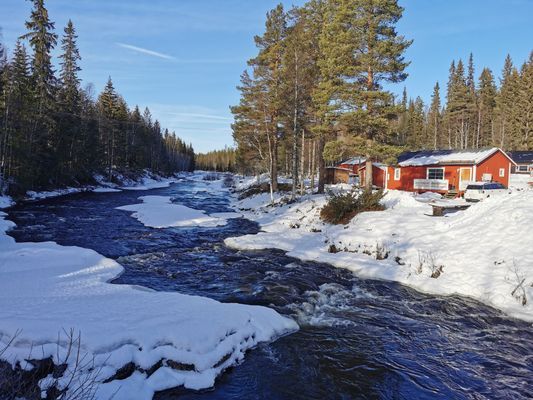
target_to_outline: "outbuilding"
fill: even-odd
[[[512,160],[516,163],[516,166],[513,166],[512,172],[519,174],[533,174],[533,150],[529,150],[525,151],[516,151],[508,152],[508,154]]]
[[[355,177],[350,168],[332,167],[327,167],[325,170],[325,183],[327,184],[350,183],[354,183]]]
[[[431,191],[443,193],[451,192],[459,194],[463,192],[469,183],[476,181],[498,182],[508,188],[512,165],[516,166],[515,162],[503,151],[497,147],[489,149],[455,150],[427,150],[403,153],[398,158],[398,162],[395,167],[387,166],[387,172],[385,188],[419,192]]]
[[[361,157],[353,157],[340,163],[337,167],[342,168],[349,169],[353,172],[351,173],[356,175],[359,173],[359,169],[363,166],[365,165],[366,159]]]

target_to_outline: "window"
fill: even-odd
[[[499,177],[504,177],[505,175],[505,168],[500,168],[499,171]]]
[[[444,168],[428,168],[427,171],[427,179],[431,179],[442,180],[444,179]]]
[[[394,171],[394,179],[395,181],[399,181],[401,176],[401,169],[399,168],[395,168]]]
[[[522,172],[527,172],[528,170],[528,166],[524,165],[521,165],[517,167],[517,171]]]

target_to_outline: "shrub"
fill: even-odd
[[[260,184],[251,186],[239,195],[239,200],[240,200],[259,194],[266,193],[270,193],[270,183],[262,183]],[[292,185],[287,183],[278,183],[278,190],[281,192],[288,192],[292,190]]]
[[[374,192],[365,190],[361,192],[355,191],[343,193],[343,192],[337,194],[330,192],[328,201],[321,211],[320,216],[323,221],[333,224],[346,224],[356,215],[361,212],[370,211],[380,211],[384,210],[384,206],[380,202],[384,195],[382,190]]]

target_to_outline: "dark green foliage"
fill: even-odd
[[[333,224],[346,224],[356,215],[362,212],[369,211],[380,211],[384,210],[384,206],[380,202],[384,195],[382,190],[377,191],[363,190],[365,191],[342,192],[337,194],[330,192],[328,202],[322,209],[320,215],[321,219],[325,222]]]
[[[137,106],[131,111],[122,97],[115,89],[110,78],[105,88],[96,101],[92,86],[81,89],[79,75],[81,57],[76,43],[77,37],[73,23],[69,20],[61,40],[60,69],[57,78],[52,67],[51,53],[57,42],[54,25],[50,20],[43,0],[33,0],[33,9],[29,20],[26,24],[28,31],[20,40],[27,40],[32,50],[30,55],[21,41],[17,41],[11,60],[6,59],[4,47],[0,44],[0,192],[8,191],[14,194],[22,194],[29,189],[35,190],[61,186],[92,183],[94,173],[104,174],[112,181],[115,171],[130,171],[134,173],[145,169],[164,174],[194,169],[194,152],[191,145],[187,145],[174,134],[162,129],[158,121],[153,121],[147,109],[142,116]]]

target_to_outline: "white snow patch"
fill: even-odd
[[[14,203],[14,202],[10,196],[4,195],[0,195],[0,209],[8,208],[9,207],[15,204]]]
[[[172,198],[167,196],[144,196],[139,198],[143,203],[117,207],[117,209],[127,211],[133,211],[132,217],[134,217],[146,226],[156,228],[179,227],[189,227],[193,226],[210,227],[226,225],[227,221],[224,217],[210,216],[201,210],[197,210],[181,205],[172,203]]]
[[[109,193],[120,192],[123,190],[107,187],[97,187],[92,190],[92,192],[99,193]]]
[[[66,343],[57,343],[58,336],[65,328],[81,333],[82,355],[87,360],[94,360],[94,368],[99,372],[96,399],[151,399],[155,391],[182,385],[192,390],[213,387],[215,377],[226,368],[243,360],[245,352],[260,342],[270,341],[299,328],[296,323],[265,307],[220,303],[212,299],[175,293],[157,292],[131,285],[116,285],[107,283],[124,271],[119,264],[91,250],[77,247],[64,247],[52,242],[36,243],[17,243],[5,233],[15,224],[4,219],[5,213],[0,212],[0,342],[0,350],[17,332],[21,332],[2,357],[13,363],[20,361],[24,368],[28,368],[24,358],[45,358],[51,356],[57,364],[66,354]],[[101,383],[130,361],[146,371],[161,360],[192,366],[190,370],[176,370],[166,363],[150,376],[140,370],[124,380]],[[92,373],[88,366],[79,371],[79,380]],[[73,365],[75,355],[68,360]]]

